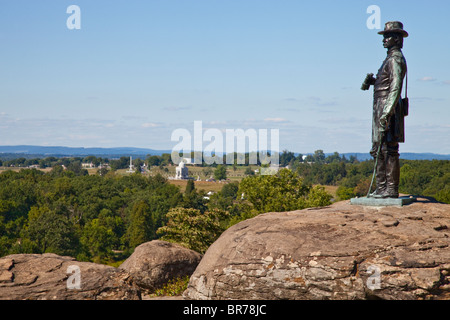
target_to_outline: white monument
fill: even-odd
[[[127,170],[127,173],[134,173],[133,167],[134,167],[132,163],[132,156],[130,156],[130,161],[129,170]]]
[[[188,169],[183,161],[182,160],[176,168],[176,172],[175,179],[178,180],[189,179],[188,174]]]

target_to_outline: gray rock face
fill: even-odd
[[[99,264],[77,261],[73,258],[60,256],[53,254],[16,254],[0,258],[0,299],[23,300],[125,300],[136,300],[141,298],[139,289],[135,285],[129,274],[117,268]]]
[[[202,255],[192,250],[190,250],[179,245],[163,241],[156,240],[144,243],[135,248],[134,253],[118,267],[130,273],[139,286],[148,290],[153,291],[159,288],[173,278],[181,277],[192,274],[199,263],[201,259]]]
[[[281,213],[266,213],[240,223],[228,229],[208,250],[192,276],[184,297],[190,299],[370,299],[450,299],[450,230],[450,205],[433,203],[419,197],[418,202],[402,207],[367,207],[350,205],[349,201],[336,203],[328,207]]]

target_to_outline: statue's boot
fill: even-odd
[[[386,183],[387,181],[386,189],[384,195],[387,198],[398,198],[399,196],[398,188],[399,188],[400,177],[400,173],[399,156],[397,155],[391,155],[387,154],[386,165]]]
[[[387,185],[386,174],[386,162],[383,153],[381,153],[378,160],[376,171],[376,189],[371,195],[370,193],[370,197],[377,198],[385,198],[386,189]]]

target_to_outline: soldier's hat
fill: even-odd
[[[403,29],[403,25],[401,22],[397,21],[390,21],[385,24],[385,29],[382,31],[378,32],[378,34],[385,35],[383,34],[390,33],[401,33],[404,38],[408,37],[408,33]]]

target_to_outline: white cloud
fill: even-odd
[[[271,122],[277,122],[277,123],[281,122],[285,122],[289,121],[283,118],[267,118],[265,119],[264,120],[264,121]]]
[[[133,121],[131,123],[123,121],[117,122],[110,119],[96,119],[26,118],[19,119],[11,117],[4,119],[0,113],[0,145],[18,145],[22,144],[35,145],[53,145],[97,147],[133,146],[164,150],[170,150],[176,143],[171,141],[172,131],[177,128],[184,128],[193,134],[194,122],[177,122],[177,123]],[[306,153],[319,149],[329,152],[365,152],[370,146],[370,118],[364,118],[339,116],[322,118],[318,121],[286,119],[275,114],[261,119],[253,119],[229,120],[223,119],[203,122],[203,130],[214,128],[221,130],[228,129],[279,129],[280,139],[280,149]],[[446,154],[450,152],[450,146],[446,139],[449,135],[450,126],[446,123],[440,126],[423,125],[418,128],[408,123],[407,132],[407,144],[401,150],[411,152],[430,152]]]
[[[160,125],[156,123],[155,123],[147,122],[149,123],[144,123],[143,122],[142,127],[147,128],[153,128],[160,127]]]
[[[436,81],[436,79],[430,76],[425,76],[421,78],[420,77],[419,81],[428,82]]]
[[[192,109],[192,106],[187,106],[181,107],[171,106],[169,107],[165,107],[161,110],[166,111],[183,111]]]

